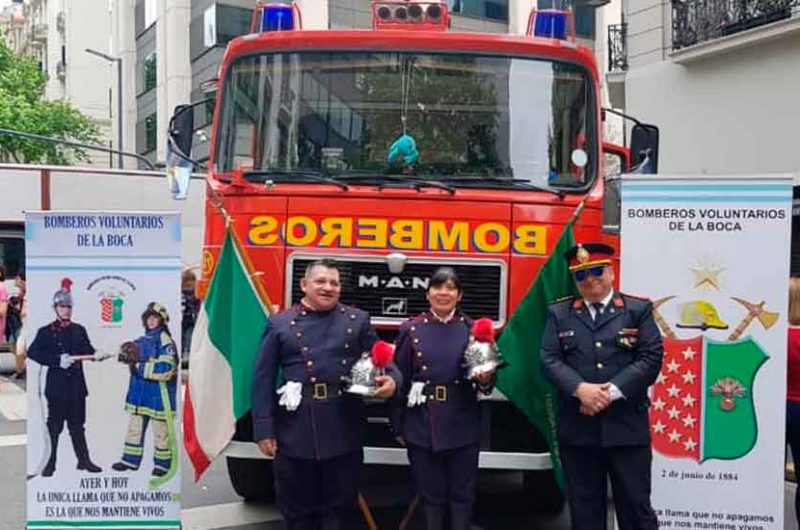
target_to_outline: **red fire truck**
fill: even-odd
[[[631,148],[604,144],[598,66],[591,49],[578,45],[572,35],[570,12],[534,11],[527,36],[450,32],[447,3],[381,1],[373,3],[373,30],[303,31],[293,6],[257,4],[252,33],[230,41],[219,73],[210,152],[202,289],[209,280],[226,231],[218,201],[235,220],[235,226],[276,310],[284,309],[301,298],[298,281],[309,261],[323,257],[339,258],[342,268],[342,301],[368,311],[380,333],[390,338],[402,321],[426,308],[426,279],[437,266],[450,265],[458,271],[464,286],[463,310],[469,315],[490,317],[499,330],[528,290],[564,227],[582,205],[575,237],[618,244],[614,231],[618,205],[604,176],[604,156],[617,156],[625,169],[631,164],[655,171],[658,129],[636,122],[631,131]],[[544,439],[514,406],[497,393],[484,403],[485,434],[480,462],[483,469],[521,469],[541,508],[559,508],[564,501],[555,486]],[[227,454],[229,474],[236,491],[248,500],[269,496],[271,461],[259,459],[248,416],[239,421],[235,440]],[[370,405],[366,463],[403,465],[406,451],[393,440],[382,403]],[[177,151],[190,152],[191,130],[179,112],[173,119],[171,140]]]

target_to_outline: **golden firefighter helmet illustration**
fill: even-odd
[[[142,322],[146,327],[146,321],[148,317],[152,315],[159,316],[161,319],[163,324],[166,325],[169,321],[169,315],[166,308],[161,304],[157,302],[150,302],[147,306],[146,310],[142,313]]]
[[[707,329],[728,329],[729,325],[720,318],[716,309],[710,302],[703,300],[697,300],[685,303],[681,307],[681,317],[677,327],[681,328],[706,330]]]

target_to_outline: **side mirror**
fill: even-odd
[[[174,199],[183,201],[187,196],[193,165],[189,159],[191,152],[193,136],[194,114],[191,105],[177,105],[169,124],[166,163],[166,173],[168,185]]]
[[[186,157],[190,157],[192,145],[194,128],[194,113],[192,110],[193,105],[176,105],[172,118],[170,119],[168,131],[169,141],[175,151]]]
[[[632,172],[650,174],[657,173],[658,167],[659,131],[658,127],[648,124],[638,123],[633,126],[631,132],[630,151]]]

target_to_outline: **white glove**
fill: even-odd
[[[424,394],[425,383],[418,381],[412,383],[408,396],[407,407],[411,408],[417,405],[420,405],[425,403],[427,399],[427,395]]]
[[[284,406],[289,411],[294,411],[298,408],[302,398],[302,383],[299,382],[289,381],[281,387],[277,389],[277,394],[280,395],[279,406]]]
[[[71,365],[75,362],[69,354],[61,354],[59,364],[60,368],[65,370],[71,367]]]

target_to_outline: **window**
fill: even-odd
[[[157,16],[157,5],[156,0],[144,0],[144,27],[145,29],[149,27],[155,23]]]
[[[0,265],[4,266],[7,280],[12,279],[19,274],[24,271],[24,238],[20,236],[15,236],[8,234],[4,234],[0,233]]]
[[[508,0],[449,0],[450,9],[453,13],[495,20],[508,21]]]
[[[157,139],[157,115],[154,113],[145,118],[145,153],[156,149]]]
[[[157,81],[157,60],[156,53],[152,52],[146,57],[143,64],[143,88],[142,92],[146,92],[156,87]]]

